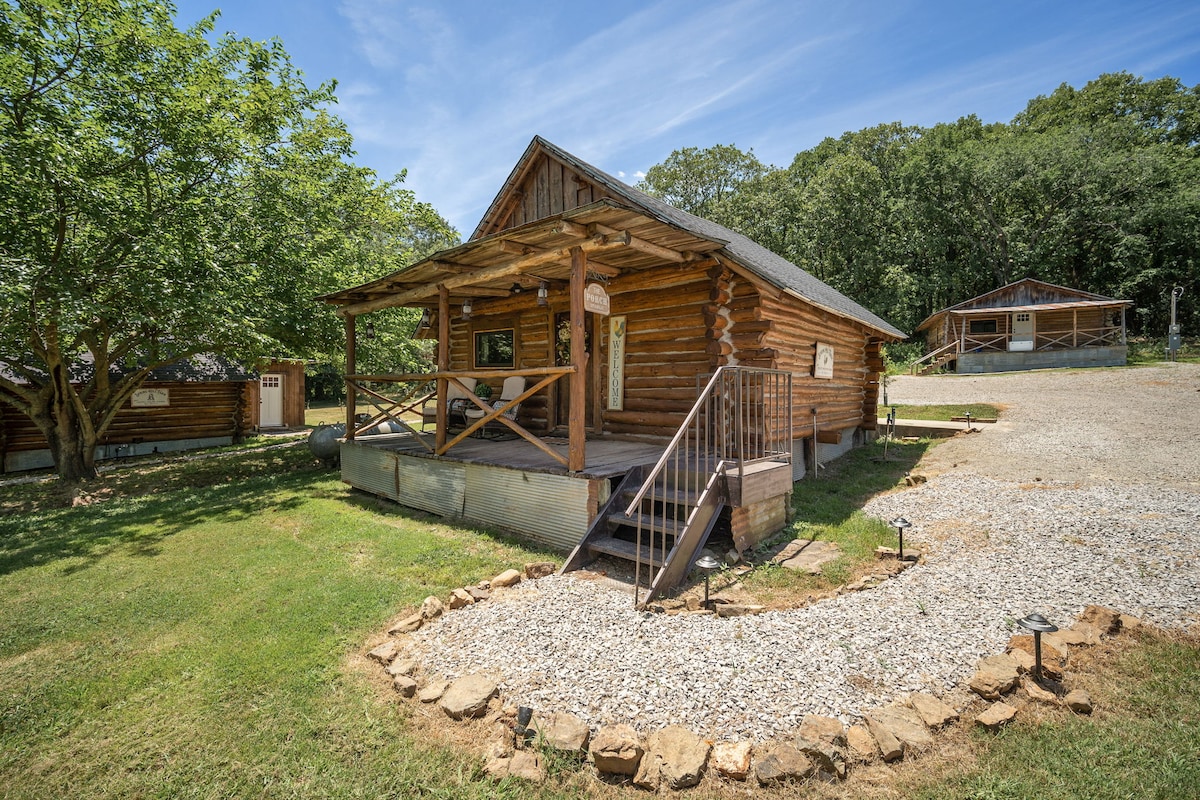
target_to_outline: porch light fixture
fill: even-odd
[[[721,563],[711,555],[704,555],[695,562],[695,566],[703,571],[705,580],[704,608],[711,608],[710,595],[710,577],[711,573],[720,567]]]
[[[375,327],[373,321],[368,320],[365,325],[364,336],[367,339],[376,339],[376,332]]]
[[[417,326],[418,329],[431,327],[431,310],[427,307],[423,308],[421,316]]]
[[[510,289],[511,294],[520,294],[523,290],[523,286],[519,282],[515,282]]]
[[[470,298],[468,298],[463,302],[462,309],[462,318],[465,320],[469,320],[472,312],[472,302]]]
[[[537,304],[540,306],[544,306],[548,305],[548,286],[547,281],[543,280],[539,282],[537,293]]]
[[[1041,682],[1043,673],[1041,651],[1041,634],[1055,632],[1059,629],[1039,614],[1033,613],[1017,621],[1017,625],[1031,631],[1034,637],[1035,657],[1035,665],[1033,675],[1035,681]]]
[[[904,532],[907,528],[911,527],[911,523],[901,516],[891,521],[889,524],[897,529],[899,546],[898,553],[899,560],[904,560],[903,540]]]

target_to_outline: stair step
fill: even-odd
[[[655,486],[642,499],[652,501],[686,505],[693,507],[699,503],[701,494],[700,490],[668,488],[661,486]],[[635,487],[623,493],[626,498],[631,499],[635,496],[640,487]]]
[[[686,517],[677,520],[650,514],[635,514],[627,518],[623,512],[619,511],[609,515],[609,520],[614,523],[635,528],[640,524],[643,531],[648,531],[652,530],[657,534],[665,533],[669,535],[676,536],[680,534],[686,526]]]
[[[630,561],[636,561],[639,549],[635,543],[611,537],[601,537],[587,542],[586,546],[592,552],[598,554],[604,554]],[[661,549],[655,551],[656,555],[652,562],[650,555],[650,548],[644,544],[640,549],[642,563],[647,563],[656,568],[662,566],[662,554]]]

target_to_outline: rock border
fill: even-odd
[[[676,724],[641,736],[628,724],[603,725],[592,731],[582,719],[563,711],[539,715],[535,710],[503,703],[494,678],[473,672],[451,682],[439,676],[422,676],[419,663],[405,656],[402,637],[448,612],[490,599],[492,591],[556,573],[558,566],[551,562],[531,562],[470,587],[452,590],[448,603],[430,595],[417,612],[388,629],[389,639],[365,653],[389,675],[400,698],[426,704],[436,703],[453,720],[487,718],[493,731],[482,751],[484,773],[496,779],[517,777],[540,784],[548,778],[545,752],[576,760],[607,782],[627,782],[648,791],[679,790],[697,785],[709,771],[727,782],[754,781],[766,788],[811,779],[836,782],[846,779],[852,767],[878,761],[888,764],[932,750],[936,734],[969,713],[976,696],[989,704],[971,718],[976,726],[994,733],[1012,722],[1021,710],[1008,702],[1018,693],[1032,703],[1066,708],[1077,714],[1091,714],[1095,705],[1086,691],[1070,688],[1066,667],[1072,649],[1096,645],[1100,640],[1142,627],[1143,621],[1104,606],[1089,605],[1069,628],[1042,635],[1043,681],[1034,680],[1033,636],[1012,635],[1004,652],[978,659],[975,672],[955,698],[919,692],[881,708],[864,712],[862,721],[848,727],[836,718],[807,714],[793,735],[766,742],[733,741],[713,743]],[[686,604],[663,613],[715,613],[707,609],[689,609]],[[868,581],[851,591],[872,587]]]

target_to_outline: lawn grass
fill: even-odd
[[[896,409],[897,419],[937,421],[948,421],[955,417],[962,417],[969,411],[973,419],[997,419],[1001,413],[1001,408],[993,404],[979,403],[944,405],[922,405],[918,404],[908,405],[879,406],[879,418],[884,420],[892,407]]]
[[[429,744],[405,723],[407,711],[347,666],[389,619],[425,598],[547,554],[485,532],[441,525],[422,515],[352,493],[331,473],[310,468],[300,446],[245,471],[238,456],[223,460],[229,480],[217,480],[209,466],[191,474],[197,485],[166,486],[154,494],[127,494],[117,485],[105,501],[70,509],[26,500],[35,507],[0,519],[0,796],[15,797],[316,797],[513,796],[516,792],[478,780],[476,758]]]

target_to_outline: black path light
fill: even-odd
[[[1034,640],[1035,657],[1034,680],[1041,683],[1043,675],[1041,651],[1041,634],[1055,632],[1059,629],[1039,614],[1033,613],[1017,621],[1017,625],[1033,632]]]
[[[904,549],[903,542],[904,532],[907,528],[911,527],[911,523],[901,516],[891,521],[889,524],[897,529],[899,543],[898,556],[899,560],[904,560]]]
[[[971,429],[971,414],[970,410],[965,411],[966,428],[969,432]]]
[[[695,566],[703,571],[705,580],[704,609],[710,608],[709,590],[710,588],[710,576],[712,572],[721,567],[721,563],[711,555],[706,554],[700,558],[695,562]]]
[[[520,706],[518,710],[517,722],[514,731],[517,746],[522,747],[528,739],[532,737],[533,733],[529,728],[532,717],[533,711],[532,707]]]

